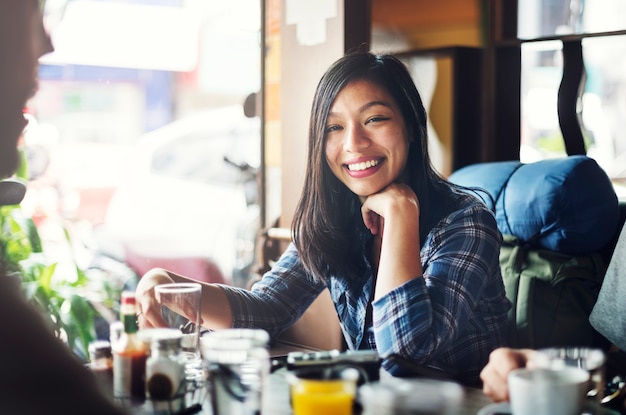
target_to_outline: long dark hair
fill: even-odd
[[[304,187],[297,206],[292,227],[294,241],[304,266],[318,278],[326,279],[330,274],[354,277],[361,273],[365,265],[364,246],[356,242],[364,239],[360,236],[367,231],[362,221],[359,198],[337,179],[328,165],[325,156],[325,131],[328,113],[339,92],[350,83],[359,80],[369,81],[385,89],[391,96],[402,113],[408,136],[414,138],[409,147],[409,152],[403,176],[420,201],[420,238],[422,243],[428,233],[439,220],[454,209],[453,186],[442,178],[432,167],[428,152],[426,112],[420,96],[404,63],[394,56],[359,52],[342,57],[331,66],[320,80],[313,101],[309,129],[308,155]]]

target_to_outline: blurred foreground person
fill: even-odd
[[[0,332],[2,336],[0,343],[0,413],[6,415],[81,414],[114,415],[123,413],[101,393],[94,377],[53,333],[38,311],[23,299],[19,277],[9,275],[2,260],[5,252],[0,252]],[[53,51],[50,39],[43,26],[40,4],[37,0],[0,0],[0,179],[11,176],[19,164],[17,146],[18,140],[27,123],[22,113],[27,101],[37,90],[38,57]]]

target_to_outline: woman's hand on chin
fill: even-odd
[[[365,198],[361,208],[362,215],[365,226],[370,230],[372,234],[378,234],[382,235],[385,221],[397,215],[401,222],[404,222],[402,218],[406,215],[409,219],[409,215],[413,218],[419,218],[419,202],[417,197],[410,187],[404,184],[392,183],[381,191]]]

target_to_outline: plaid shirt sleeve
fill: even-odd
[[[233,310],[233,327],[246,328],[262,328],[269,332],[271,338],[274,338],[292,325],[326,287],[324,283],[313,279],[305,270],[299,258],[296,248],[291,244],[270,271],[267,272],[259,282],[255,283],[251,291],[224,285],[222,287],[226,294]]]
[[[421,251],[424,278],[416,278],[404,284],[373,303],[373,324],[376,346],[381,357],[397,354],[416,363],[436,367],[452,373],[466,374],[470,381],[477,381],[479,372],[487,361],[490,351],[505,342],[506,314],[510,306],[505,294],[499,266],[499,255],[501,240],[492,212],[483,206],[474,205],[451,214],[430,233]],[[393,375],[399,368],[390,363],[382,364]]]

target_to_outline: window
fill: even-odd
[[[522,0],[519,4],[519,38],[528,41],[521,44],[521,140],[520,159],[524,162],[565,155],[565,147],[557,113],[557,97],[563,74],[563,40],[573,35],[580,35],[584,68],[584,73],[576,107],[587,154],[598,162],[613,179],[626,178],[626,33],[621,34],[626,28],[626,4],[622,1],[590,0]]]
[[[55,51],[40,59],[40,90],[28,105],[34,121],[26,137],[27,147],[40,149],[50,156],[50,165],[43,165],[44,157],[38,157],[41,175],[30,183],[24,210],[37,218],[47,253],[55,257],[51,261],[64,261],[66,252],[54,248],[65,243],[57,223],[80,224],[77,240],[99,252],[124,260],[129,250],[136,249],[149,261],[155,257],[208,259],[214,262],[229,282],[242,242],[237,240],[241,227],[253,222],[249,217],[259,210],[248,188],[256,183],[250,175],[260,163],[260,121],[257,117],[247,118],[243,108],[246,98],[260,89],[260,1],[254,0],[47,0],[46,11]],[[224,156],[244,169],[226,163]]]
[[[518,157],[523,163],[570,154],[587,154],[601,165],[614,182],[620,197],[626,197],[626,96],[626,3],[620,0],[515,0],[494,2],[492,26],[494,30],[493,55],[493,81],[492,124],[493,137],[491,146],[494,159],[510,159]],[[519,104],[514,103],[519,93]]]

